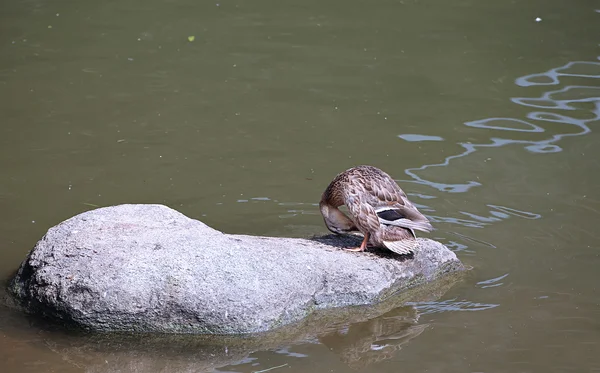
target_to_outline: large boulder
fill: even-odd
[[[88,211],[69,219],[50,229],[29,254],[8,287],[18,303],[26,312],[47,317],[90,330],[217,334],[233,334],[263,332],[298,321],[318,310],[348,306],[375,304],[395,296],[404,291],[465,269],[454,253],[438,242],[421,238],[415,255],[409,258],[382,251],[359,253],[346,252],[339,247],[357,244],[357,238],[330,236],[308,239],[261,237],[225,234],[165,206],[159,205],[121,205]]]

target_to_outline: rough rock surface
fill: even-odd
[[[400,291],[435,280],[445,274],[463,270],[463,266],[454,253],[436,241],[422,239],[415,255],[411,259],[384,252],[354,253],[341,250],[340,246],[357,243],[355,237],[342,238],[331,236],[309,239],[262,237],[224,234],[165,206],[159,205],[121,205],[84,212],[50,229],[30,253],[9,285],[9,290],[26,312],[56,319],[91,330],[219,334],[231,334],[263,332],[300,320],[319,309],[377,303]]]

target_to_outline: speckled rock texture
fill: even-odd
[[[159,205],[120,205],[88,211],[69,219],[50,229],[29,254],[10,283],[9,290],[24,311],[94,331],[122,331],[211,334],[235,334],[265,332],[301,320],[316,310],[348,306],[376,304],[403,291],[465,269],[454,253],[438,242],[419,238],[419,248],[412,257],[399,256],[385,251],[358,253],[343,251],[341,247],[358,244],[356,237],[323,236],[310,239],[264,237],[225,234],[165,206]]]

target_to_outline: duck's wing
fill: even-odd
[[[433,227],[426,217],[419,212],[411,203],[409,206],[395,205],[385,205],[377,207],[375,210],[381,224],[392,226],[400,227],[412,230],[418,230],[428,232],[432,231]]]
[[[379,170],[370,168],[359,172],[349,174],[345,192],[345,202],[350,213],[358,226],[362,226],[369,231],[376,231],[382,225],[395,226],[413,230],[431,231],[433,229],[427,218],[409,201],[405,193],[390,176]]]
[[[373,232],[380,229],[380,221],[373,206],[368,203],[366,203],[364,198],[360,196],[355,196],[346,199],[346,205],[356,225],[363,233],[368,232]]]
[[[405,225],[417,224],[405,218],[402,222],[394,221],[396,225],[390,224],[385,224],[386,220],[379,217],[375,210],[371,205],[362,203],[353,200],[347,203],[348,209],[352,215],[359,229],[376,235],[377,241],[391,251],[401,255],[409,254],[414,252],[417,245],[416,237],[413,228]]]
[[[403,255],[413,253],[417,245],[416,236],[413,229],[393,226],[384,226],[381,231],[381,239],[384,246],[395,253]]]
[[[391,251],[400,255],[405,255],[413,253],[416,251],[417,243],[416,239],[403,239],[405,240],[393,241],[383,241],[384,246]]]
[[[434,230],[427,218],[409,201],[407,196],[403,190],[391,179],[385,179],[377,183],[370,182],[370,187],[374,197],[371,201],[382,224],[389,225],[393,225],[410,229],[414,229],[428,232]]]

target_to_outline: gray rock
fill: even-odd
[[[9,289],[19,305],[27,312],[48,317],[91,330],[215,334],[232,334],[264,332],[301,320],[315,311],[337,307],[375,304],[390,298],[403,291],[465,269],[454,253],[438,242],[419,238],[419,247],[414,257],[408,258],[381,251],[354,253],[343,251],[339,247],[357,244],[357,238],[331,236],[309,239],[263,237],[224,234],[165,206],[159,205],[121,205],[88,211],[65,221],[50,229],[30,253],[9,285]]]

